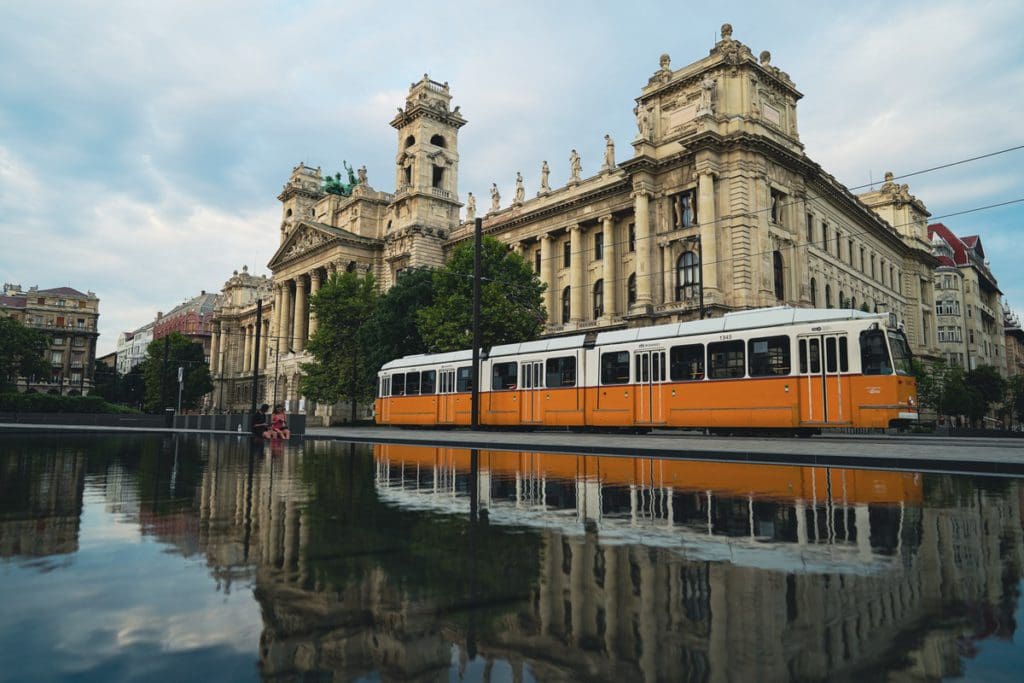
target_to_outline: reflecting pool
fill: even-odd
[[[244,437],[0,434],[0,680],[182,680],[551,681],[574,680],[718,681],[911,680],[1017,680],[1024,663],[1017,629],[1024,567],[1023,488],[1017,479],[679,460],[297,441],[284,445],[251,442]]]

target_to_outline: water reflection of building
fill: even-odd
[[[976,494],[968,497],[940,489],[956,479],[936,476],[935,500],[921,508],[924,486],[916,475],[862,471],[528,455],[483,452],[480,456],[480,503],[489,506],[491,523],[531,524],[545,530],[539,584],[527,614],[511,615],[493,647],[530,654],[539,679],[556,678],[579,669],[604,679],[818,679],[886,668],[929,677],[957,674],[964,641],[964,623],[937,626],[948,605],[966,605],[975,629],[967,637],[983,638],[1013,626],[1013,583],[1020,578],[1024,562],[1019,495]],[[454,511],[467,506],[469,452],[380,446],[376,450],[378,484],[394,503]],[[689,540],[705,518],[704,535],[722,551]],[[511,494],[503,496],[496,479],[510,481]],[[670,524],[677,543],[663,538]],[[623,476],[622,468],[635,468],[636,477]]]
[[[76,450],[54,447],[38,452],[16,452],[0,457],[0,558],[35,558],[77,552],[84,489],[85,467],[83,454]]]

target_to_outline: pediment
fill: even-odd
[[[332,242],[337,241],[339,237],[330,230],[303,222],[295,227],[270,260],[268,267],[273,271],[277,265],[314,251]]]

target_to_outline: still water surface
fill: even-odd
[[[1018,480],[791,466],[761,466],[640,458],[574,456],[308,441],[273,446],[234,437],[164,436],[0,435],[0,680],[179,680],[552,681],[575,680],[717,681],[762,680],[1019,680],[1024,654],[1017,631],[1024,566],[1023,488]]]

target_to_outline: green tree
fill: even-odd
[[[28,378],[50,376],[50,367],[45,357],[49,342],[46,335],[39,331],[28,327],[13,318],[6,316],[0,316],[0,390],[12,389],[19,377]]]
[[[375,368],[372,373],[367,369],[366,334],[365,329],[373,315],[379,299],[373,276],[348,272],[332,276],[310,300],[311,309],[316,315],[318,323],[317,329],[306,345],[306,350],[315,358],[314,362],[302,364],[303,376],[300,382],[300,390],[304,396],[321,403],[335,403],[346,398],[352,402],[352,420],[355,421],[356,403],[373,398],[375,391]]]
[[[140,365],[145,384],[145,408],[150,411],[156,411],[177,405],[178,389],[178,367],[184,368],[184,377],[181,396],[181,405],[184,410],[198,407],[200,400],[213,389],[209,368],[205,360],[202,346],[175,331],[166,337],[152,341],[147,348],[146,358]],[[165,348],[167,353],[166,372],[164,362]]]
[[[93,378],[94,386],[91,394],[102,398],[111,403],[119,403],[123,402],[121,381],[116,369],[100,361],[94,361],[94,367]]]
[[[364,330],[363,346],[367,351],[367,369],[374,376],[383,364],[393,359],[408,355],[427,352],[427,346],[420,333],[417,323],[417,312],[430,306],[433,302],[433,270],[428,268],[412,268],[403,272],[392,287],[380,298],[374,314]]]
[[[1020,375],[1014,375],[1008,381],[1007,394],[1007,398],[1012,416],[1019,424],[1024,421],[1024,376]]]
[[[487,348],[497,344],[511,343],[533,339],[540,333],[546,318],[542,297],[544,287],[525,260],[494,238],[485,236],[482,247],[481,323],[483,347]],[[434,272],[434,299],[432,305],[420,310],[417,316],[420,333],[430,351],[438,352],[469,348],[472,344],[473,244],[467,241],[455,249],[447,266]]]
[[[982,419],[993,405],[1001,403],[1005,399],[1006,384],[997,367],[989,365],[980,365],[966,374],[965,378],[966,384],[976,392],[982,405],[975,409],[976,414],[980,409],[980,414],[971,418],[976,422]]]

